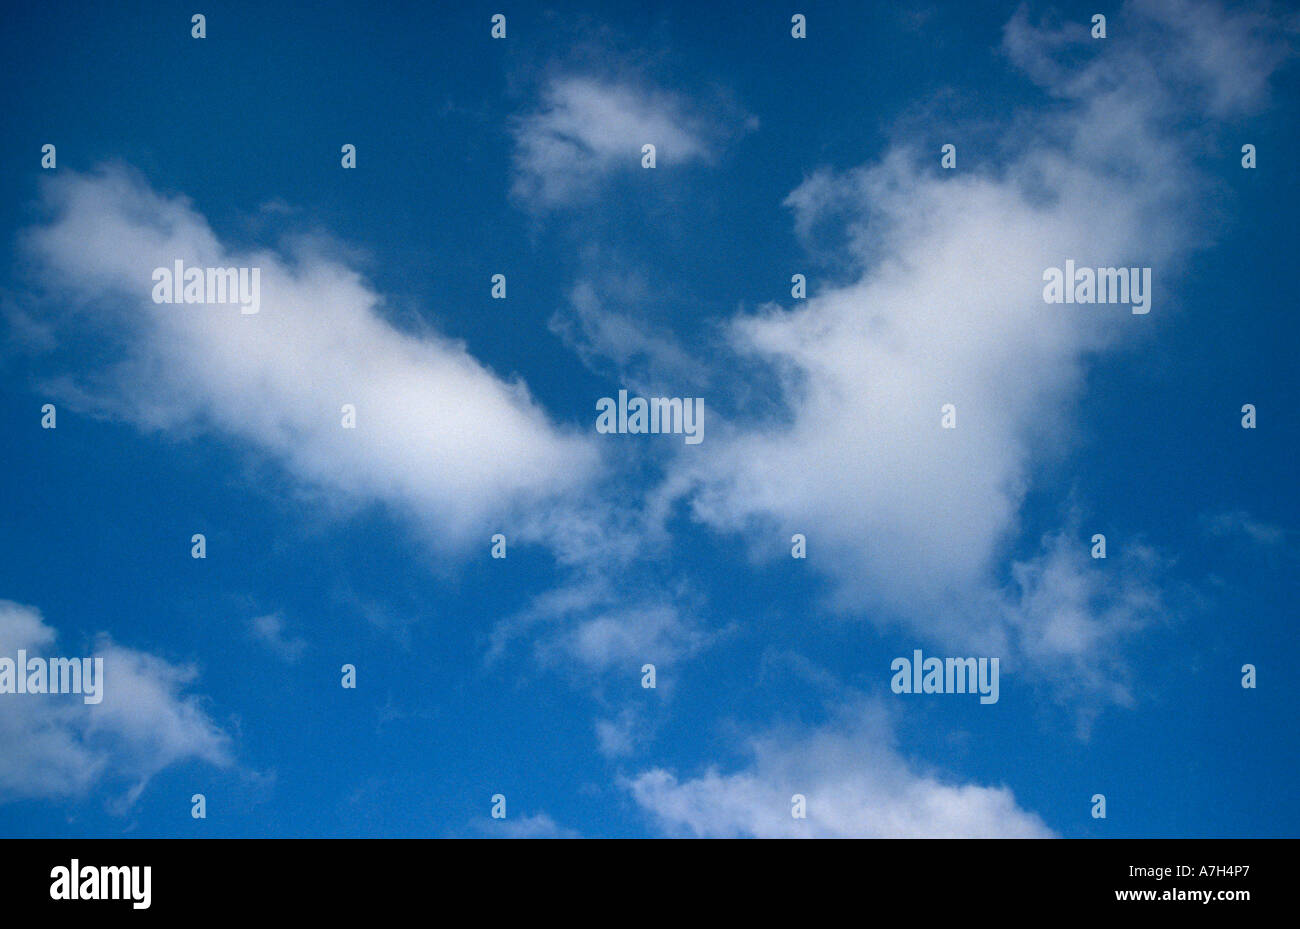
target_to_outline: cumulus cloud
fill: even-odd
[[[658,163],[679,164],[709,159],[713,154],[709,129],[681,98],[661,91],[599,80],[592,77],[567,75],[552,79],[544,88],[540,109],[516,120],[512,130],[516,146],[512,194],[522,202],[544,209],[581,202],[597,191],[601,180],[617,170],[640,170],[642,145],[655,144]]]
[[[149,430],[208,430],[236,438],[279,461],[302,486],[347,501],[383,504],[414,517],[448,548],[482,539],[488,525],[505,525],[513,515],[530,531],[545,533],[547,504],[580,487],[598,464],[592,440],[552,424],[521,382],[502,379],[472,358],[463,345],[435,334],[400,331],[381,315],[383,300],[354,269],[309,240],[291,254],[239,250],[223,245],[188,199],[160,195],[129,170],[109,166],[90,175],[61,171],[44,189],[48,220],[30,230],[25,240],[63,338],[101,341],[103,364],[92,370],[75,369],[51,383],[66,397]],[[236,306],[152,303],[152,271],[180,260],[188,267],[260,267],[261,310],[244,316]],[[355,406],[356,428],[341,428],[343,404]]]
[[[1036,814],[1021,809],[1010,789],[951,783],[937,774],[921,771],[897,752],[886,716],[877,704],[858,702],[842,708],[831,721],[820,727],[784,727],[750,738],[746,744],[749,764],[728,774],[713,766],[695,777],[682,778],[663,768],[646,769],[624,783],[638,805],[669,834],[717,837],[971,838],[975,837],[1040,838],[1054,835]],[[792,817],[792,798],[796,793],[806,797],[806,820]]]
[[[809,565],[833,578],[837,608],[899,623],[935,641],[1048,663],[1101,661],[1122,634],[1142,625],[1158,598],[1158,561],[1134,550],[1099,564],[1069,553],[1086,549],[1086,537],[1052,541],[1006,574],[1027,490],[1042,462],[1066,452],[1090,364],[1099,353],[1132,349],[1178,312],[1174,283],[1181,263],[1210,237],[1201,198],[1207,181],[1190,159],[1182,114],[1205,108],[1222,117],[1259,102],[1279,54],[1257,51],[1255,14],[1214,12],[1202,5],[1141,3],[1124,8],[1125,39],[1091,43],[1083,27],[1046,29],[1032,25],[1022,9],[1006,27],[1004,51],[1049,93],[1039,108],[1007,117],[1015,138],[977,167],[941,172],[936,155],[900,140],[874,162],[846,172],[818,171],[788,197],[796,227],[806,237],[828,221],[841,226],[854,271],[846,280],[813,282],[808,299],[790,310],[772,305],[731,320],[726,341],[738,356],[764,364],[780,395],[778,414],[717,423],[700,453],[684,459],[667,489],[688,496],[699,521],[752,539],[809,535]],[[1127,305],[1045,304],[1042,273],[1068,259],[1081,266],[1154,268],[1151,315],[1133,315]],[[1203,38],[1221,53],[1192,66],[1184,52]],[[941,429],[941,406],[956,407],[957,428]],[[1124,690],[1103,674],[1095,684],[1118,699]],[[1131,578],[1122,588],[1112,580],[1119,560]]]
[[[198,677],[195,668],[173,665],[153,655],[119,645],[102,635],[86,655],[103,657],[102,703],[88,705],[77,695],[0,694],[0,739],[6,747],[0,755],[0,799],[78,799],[97,786],[126,787],[121,803],[133,803],[154,775],[170,765],[194,759],[223,767],[232,764],[229,736],[207,715],[197,697],[184,692]],[[83,654],[56,646],[57,634],[33,607],[0,600],[0,654],[12,657],[22,648],[32,657],[79,657]]]

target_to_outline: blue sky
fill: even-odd
[[[188,6],[19,10],[0,40],[10,73],[3,114],[0,319],[5,504],[0,532],[0,654],[106,655],[105,702],[0,693],[0,834],[11,836],[1017,835],[1100,836],[1295,836],[1295,784],[1296,322],[1287,287],[1296,240],[1294,16],[1277,7],[1149,1],[1102,7],[708,4],[432,8],[206,6],[207,38],[191,38]],[[261,310],[152,303],[149,272],[172,262],[261,267]],[[1065,262],[1153,268],[1153,309],[1043,302],[1041,272]],[[999,657],[1001,699],[892,693],[890,663],[920,647],[926,655]],[[596,433],[596,401],[619,392],[705,399],[705,439]],[[340,428],[340,403],[357,405],[357,429]],[[807,39],[790,37],[791,13],[808,15]],[[507,38],[489,37],[492,13],[507,14]],[[794,532],[807,535],[807,559],[789,557]],[[1106,534],[1107,559],[1089,557],[1093,533]],[[807,275],[807,300],[791,297],[792,274]],[[1088,35],[1096,11],[1107,14],[1107,38]],[[40,428],[44,403],[57,405],[57,429]],[[958,428],[941,429],[940,405],[952,402]],[[944,143],[957,145],[956,169],[939,167]],[[194,532],[207,536],[207,558],[190,558]],[[357,688],[340,687],[342,664],[357,666]],[[489,556],[495,532],[507,535],[507,558]],[[808,818],[791,817],[792,794],[807,796]],[[495,273],[507,275],[507,299],[490,298]],[[507,818],[490,818],[492,795],[506,795]],[[641,168],[643,143],[657,144],[656,168]],[[40,168],[43,144],[58,146],[54,170]]]

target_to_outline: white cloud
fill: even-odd
[[[1075,700],[1080,735],[1087,735],[1095,709],[1090,697],[1125,706],[1133,704],[1129,670],[1121,658],[1123,641],[1140,630],[1164,621],[1171,610],[1159,582],[1166,562],[1158,552],[1136,540],[1126,541],[1121,552],[1110,551],[1103,567],[1093,561],[1084,535],[1076,527],[1044,537],[1036,556],[1011,562],[1012,581],[992,608],[1005,624],[1009,650],[1031,668],[1051,677],[1059,695]],[[1016,671],[1018,662],[1013,660],[1003,670]]]
[[[675,609],[668,605],[650,604],[642,606],[619,607],[584,620],[564,636],[561,645],[563,650],[588,666],[605,667],[620,663],[633,663],[652,657],[662,661],[672,659],[695,650],[703,639],[701,635],[686,628]]]
[[[685,590],[642,591],[638,581],[623,589],[604,578],[588,577],[535,597],[527,608],[496,625],[488,655],[489,663],[500,658],[516,640],[527,637],[532,644],[533,656],[542,667],[568,667],[575,663],[584,669],[600,671],[622,668],[629,674],[637,674],[644,663],[666,664],[692,656],[712,642],[720,632],[706,629],[695,614],[697,607]]]
[[[926,837],[1051,837],[1053,833],[1036,814],[1020,809],[1010,789],[950,783],[937,775],[918,770],[897,752],[886,717],[878,705],[863,702],[844,707],[831,722],[816,728],[785,727],[747,740],[748,766],[728,774],[713,768],[685,780],[662,768],[647,769],[624,783],[636,801],[667,833],[711,837],[855,837],[867,838]],[[792,797],[797,793],[806,797],[807,819],[792,817]]]
[[[680,98],[660,91],[643,89],[582,76],[565,76],[552,79],[544,89],[541,109],[513,122],[515,145],[513,195],[536,208],[568,205],[590,198],[604,177],[618,170],[641,170],[641,148],[646,143],[655,144],[657,164],[678,164],[707,159],[712,155],[708,132],[701,118],[692,112]]]
[[[1235,534],[1242,534],[1258,545],[1269,548],[1279,547],[1285,545],[1287,532],[1284,528],[1267,523],[1254,517],[1243,509],[1211,515],[1203,515],[1201,519],[1202,526],[1210,534],[1220,536]]]
[[[155,656],[121,646],[102,635],[88,654],[55,647],[56,633],[33,608],[0,599],[0,655],[15,656],[17,649],[26,649],[31,657],[103,657],[102,703],[88,705],[76,695],[0,695],[0,740],[6,748],[0,755],[0,799],[77,799],[97,785],[129,785],[122,802],[131,804],[155,774],[170,765],[194,759],[225,767],[231,764],[229,737],[208,717],[196,697],[183,692],[198,676],[194,668],[173,665]]]
[[[644,734],[647,728],[642,713],[637,705],[633,704],[623,707],[614,719],[597,719],[594,726],[598,749],[603,756],[610,758],[630,755],[645,738]]]
[[[569,839],[582,837],[577,831],[561,826],[549,814],[542,812],[535,815],[497,820],[493,819],[481,819],[472,824],[475,831],[486,837],[517,839]]]
[[[307,646],[306,641],[299,637],[286,635],[285,621],[281,614],[273,613],[253,618],[249,622],[250,633],[257,639],[286,661],[295,662],[300,658]]]
[[[1253,112],[1268,99],[1270,75],[1289,57],[1300,29],[1300,16],[1292,11],[1280,17],[1268,11],[1267,5],[1257,11],[1246,7],[1226,8],[1217,4],[1190,0],[1137,0],[1132,5],[1134,12],[1159,28],[1170,66],[1183,86],[1195,88],[1213,116],[1226,117]]]
[[[1137,345],[1178,313],[1175,282],[1181,262],[1207,239],[1200,177],[1172,115],[1207,99],[1222,113],[1255,101],[1276,58],[1256,53],[1232,14],[1197,13],[1181,24],[1180,5],[1143,4],[1124,11],[1125,37],[1089,45],[1091,62],[1056,65],[1069,36],[1034,30],[1021,11],[1006,28],[1006,50],[1057,98],[1045,110],[1010,117],[1017,130],[1012,148],[961,161],[960,171],[939,171],[937,155],[897,144],[875,163],[843,173],[817,172],[789,197],[797,228],[804,236],[829,218],[843,224],[857,273],[846,282],[812,280],[809,299],[788,310],[773,305],[732,320],[727,341],[738,355],[765,363],[783,404],[779,416],[716,424],[698,454],[683,457],[666,493],[688,492],[696,518],[718,529],[776,541],[802,531],[809,537],[808,564],[835,580],[835,606],[905,627],[947,645],[1075,668],[1082,662],[1105,666],[1118,636],[1143,624],[1160,595],[1154,585],[1158,559],[1129,550],[1130,585],[1119,591],[1113,581],[1117,558],[1096,565],[1072,552],[1086,551],[1087,536],[1052,542],[1006,577],[1002,572],[1021,530],[1021,506],[1039,465],[1069,449],[1075,409],[1084,396],[1086,372],[1097,354]],[[1153,266],[1153,311],[1137,317],[1125,306],[1045,304],[1042,273],[1071,257],[1081,266]],[[1215,48],[1233,40],[1244,47],[1191,68],[1176,38],[1188,29],[1216,31]],[[1124,690],[1110,675],[1089,674],[1098,688],[1121,700]],[[940,429],[940,408],[950,402],[957,408],[957,429]]]
[[[94,371],[75,370],[59,382],[64,395],[150,430],[210,430],[242,440],[274,458],[325,501],[380,502],[411,516],[448,548],[485,540],[493,527],[516,523],[540,535],[547,531],[548,504],[582,487],[599,462],[592,438],[552,425],[521,382],[503,380],[474,360],[462,345],[432,333],[414,334],[396,329],[379,313],[384,300],[356,272],[308,241],[293,256],[227,249],[184,197],[162,197],[125,169],[109,168],[87,176],[62,172],[44,188],[51,220],[29,231],[26,244],[39,263],[50,309],[66,339],[99,339],[109,363]],[[235,306],[154,304],[151,298],[153,269],[181,261],[196,267],[260,267],[261,313],[243,316]],[[356,405],[356,429],[341,428],[342,404]]]
[[[676,396],[698,390],[708,379],[708,369],[680,346],[670,333],[659,330],[655,323],[628,310],[630,306],[650,303],[654,300],[644,280],[632,275],[607,274],[599,281],[580,279],[570,291],[568,307],[553,314],[547,325],[594,370],[609,374],[618,384],[643,395],[661,395],[671,384]],[[607,305],[616,301],[618,310]]]

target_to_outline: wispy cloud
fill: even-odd
[[[283,616],[277,612],[256,617],[249,621],[250,634],[286,661],[295,662],[299,660],[307,647],[307,642],[301,637],[286,635],[286,626]]]
[[[1222,536],[1240,534],[1259,545],[1268,548],[1283,546],[1286,542],[1287,531],[1282,527],[1270,524],[1256,518],[1243,509],[1209,515],[1204,515],[1201,520],[1204,530],[1213,535]]]
[[[572,839],[581,837],[577,831],[560,825],[548,813],[542,812],[536,814],[514,818],[497,819],[483,818],[474,822],[471,827],[479,835],[489,838],[530,839]]]
[[[708,368],[678,343],[671,333],[635,312],[635,307],[652,302],[653,297],[646,283],[635,275],[606,274],[599,280],[581,279],[570,290],[568,306],[555,312],[549,320],[549,328],[563,339],[592,370],[615,377],[620,385],[651,395],[662,395],[669,384],[677,392],[697,391],[708,379]]]
[[[498,624],[494,631],[488,661],[498,660],[519,640],[530,642],[533,656],[542,667],[568,667],[576,663],[579,667],[600,672],[622,667],[627,674],[635,674],[644,663],[668,663],[693,656],[717,638],[722,631],[708,628],[697,616],[698,602],[687,590],[654,590],[648,585],[629,590],[620,587],[607,578],[579,580],[535,597],[527,608]]]
[[[655,144],[657,162],[667,165],[707,160],[714,154],[711,128],[682,98],[662,91],[605,81],[591,77],[570,75],[554,78],[544,87],[539,109],[515,120],[512,130],[516,146],[512,192],[523,204],[542,209],[582,203],[598,191],[601,180],[615,171],[640,171],[643,144]]]

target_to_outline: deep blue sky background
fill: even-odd
[[[0,46],[6,64],[0,129],[0,220],[8,256],[0,284],[12,296],[30,285],[14,236],[37,219],[40,145],[56,142],[60,171],[120,160],[139,169],[157,190],[186,193],[222,237],[237,243],[276,241],[256,208],[273,199],[295,207],[297,228],[322,228],[365,253],[364,271],[396,315],[419,314],[501,375],[519,375],[556,421],[585,424],[592,400],[619,386],[586,369],[546,325],[582,271],[581,244],[595,238],[668,295],[649,312],[687,341],[740,309],[787,298],[790,272],[818,267],[801,249],[782,199],[817,167],[849,168],[879,155],[886,130],[920,101],[954,87],[954,123],[929,126],[917,145],[935,150],[961,126],[1043,98],[996,54],[1007,4],[951,4],[915,28],[882,5],[809,4],[810,41],[790,42],[787,11],[750,3],[562,6],[508,10],[510,39],[489,40],[490,5],[324,3],[279,11],[262,4],[29,5],[9,11]],[[398,518],[369,509],[338,520],[306,510],[278,474],[220,436],[171,437],[61,411],[57,433],[39,430],[41,359],[7,349],[3,357],[0,447],[5,489],[0,528],[0,598],[37,606],[72,650],[103,629],[124,644],[199,667],[211,717],[234,733],[239,771],[183,762],[159,773],[128,813],[107,809],[104,795],[0,804],[0,835],[415,836],[471,833],[498,791],[520,815],[542,812],[582,834],[623,836],[655,831],[615,781],[650,763],[682,772],[739,762],[725,733],[782,719],[821,721],[826,693],[764,659],[795,651],[863,693],[888,697],[888,662],[916,646],[912,636],[839,621],[815,608],[826,584],[798,561],[751,564],[730,539],[678,518],[670,572],[688,576],[706,592],[710,626],[739,628],[676,675],[671,707],[649,751],[634,760],[601,758],[591,728],[607,696],[575,674],[536,668],[522,652],[485,667],[489,631],[552,581],[546,552],[513,548],[509,560],[436,564]],[[1296,835],[1295,597],[1297,333],[1291,271],[1296,250],[1296,72],[1277,80],[1273,109],[1231,133],[1259,146],[1259,170],[1241,171],[1236,150],[1186,153],[1217,173],[1228,222],[1161,297],[1182,312],[1152,320],[1158,335],[1140,349],[1099,359],[1077,418],[1078,448],[1039,477],[1023,513],[1028,544],[1055,527],[1068,494],[1084,501],[1085,526],[1122,548],[1126,531],[1177,557],[1170,573],[1178,619],[1133,641],[1138,706],[1105,709],[1088,740],[1077,737],[1070,709],[1004,675],[1000,704],[913,700],[899,717],[899,744],[908,755],[977,783],[1004,785],[1063,836]],[[538,76],[558,58],[616,70],[627,55],[662,89],[683,94],[724,85],[761,126],[731,144],[719,164],[684,168],[669,200],[614,202],[579,226],[511,204],[509,119],[534,103]],[[303,660],[289,665],[248,640],[247,617],[278,610],[309,643]],[[1203,515],[1243,510],[1290,533],[1273,549],[1203,532]],[[508,269],[510,300],[488,300],[487,278]],[[1087,799],[1099,790],[1109,797],[1109,819],[1090,820]],[[196,9],[208,15],[208,39],[192,41],[187,20]],[[358,691],[337,687],[342,662],[361,667]],[[1255,402],[1262,428],[1243,433],[1237,409]],[[210,558],[191,561],[188,537],[206,531]],[[358,170],[339,171],[341,143],[358,145]],[[190,819],[191,793],[207,793],[209,819]],[[1240,688],[1240,665],[1258,664],[1259,690]],[[991,157],[963,146],[963,167]],[[372,623],[359,603],[389,619]]]

